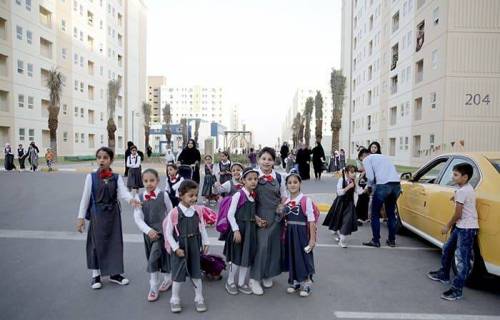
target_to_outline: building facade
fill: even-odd
[[[54,0],[14,0],[0,2],[0,142],[26,145],[33,141],[41,148],[49,147],[48,117],[49,91],[45,85],[49,70],[57,69],[64,75],[64,81],[61,98],[58,133],[58,155],[63,156],[92,155],[99,146],[107,145],[107,82],[112,79],[119,79],[121,87],[116,106],[116,152],[122,154],[127,140],[133,140],[140,148],[144,148],[144,132],[141,105],[146,98],[146,62],[145,49],[146,43],[145,6],[141,0],[58,1]]]
[[[343,30],[342,67],[348,79],[343,117],[342,142],[349,144],[350,157],[355,158],[357,146],[365,146],[375,139],[381,143],[383,152],[393,158],[396,163],[406,165],[420,165],[439,153],[447,152],[500,150],[500,104],[496,96],[500,89],[500,25],[496,16],[500,9],[500,2],[489,0],[468,1],[464,0],[350,0],[343,3]]]
[[[165,88],[167,84],[165,76],[148,76],[148,103],[152,106],[151,115],[151,122],[154,124],[159,124],[163,121],[163,117],[162,110],[166,105],[161,105],[161,96],[160,98],[162,88]],[[164,90],[164,95],[166,92]]]

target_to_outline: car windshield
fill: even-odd
[[[490,159],[490,161],[497,171],[500,173],[500,159]]]

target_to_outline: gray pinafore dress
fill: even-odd
[[[256,191],[256,210],[257,216],[267,221],[268,226],[265,228],[257,228],[257,251],[253,265],[251,269],[251,278],[255,280],[260,280],[277,276],[281,273],[281,256],[282,252],[281,245],[281,231],[282,225],[281,220],[276,212],[276,210],[281,201],[280,187],[280,183],[276,178],[271,182],[267,182],[262,176],[259,180]]]
[[[213,173],[213,166],[209,166],[205,164],[204,169],[204,178],[202,192],[202,196],[207,197],[212,197],[213,195],[212,188],[216,181],[216,177]]]
[[[171,269],[170,262],[170,256],[164,246],[164,237],[162,233],[163,232],[162,223],[167,214],[167,208],[164,201],[165,193],[160,191],[155,199],[147,200],[145,202],[142,192],[139,196],[141,203],[143,203],[142,208],[144,216],[144,222],[150,227],[160,234],[159,239],[152,241],[147,234],[143,234],[144,238],[145,250],[147,261],[147,272],[151,273],[155,272],[170,273]]]
[[[121,216],[121,211],[117,196],[117,185],[118,175],[114,173],[110,179],[101,180],[99,171],[91,174],[92,178],[92,192],[89,207],[86,218],[90,220],[86,246],[87,260],[87,267],[90,269],[99,269],[102,276],[122,274],[124,272],[123,255],[123,246]]]
[[[257,227],[255,223],[255,217],[256,207],[255,202],[250,201],[247,199],[243,205],[237,210],[235,216],[241,236],[242,240],[239,244],[235,243],[233,239],[234,234],[232,230],[230,230],[226,239],[223,253],[226,257],[227,262],[231,262],[239,266],[247,267],[252,266],[255,256],[257,248]],[[247,196],[241,191],[242,198]]]
[[[284,270],[289,272],[288,284],[293,284],[294,281],[301,282],[311,279],[315,271],[314,266],[313,252],[307,253],[303,250],[309,244],[309,237],[307,217],[303,211],[300,204],[296,204],[293,208],[290,204],[285,207],[285,216],[286,226],[284,252]]]
[[[139,189],[144,187],[142,180],[142,171],[141,167],[137,167],[139,168],[129,168],[128,173],[127,183],[127,187],[133,189]],[[139,155],[135,158],[136,165],[138,160],[139,156]]]
[[[179,249],[184,250],[185,257],[178,257],[173,251],[171,255],[171,260],[172,280],[176,282],[185,282],[187,277],[194,279],[201,279],[201,270],[200,257],[202,246],[202,241],[201,234],[199,230],[200,219],[196,213],[191,217],[185,216],[181,209],[177,206],[178,214],[178,222],[177,227],[179,234],[178,236],[174,230],[174,237],[179,244]]]

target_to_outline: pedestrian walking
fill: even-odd
[[[136,146],[132,146],[130,149],[131,153],[127,159],[127,168],[129,168],[129,174],[127,180],[127,187],[132,190],[134,194],[137,194],[139,189],[144,187],[142,181],[141,171],[142,172],[141,166],[142,160],[140,156],[138,155]]]
[[[326,156],[325,155],[324,150],[320,142],[316,142],[316,146],[312,149],[312,155],[313,163],[315,178],[317,180],[321,180],[322,171],[324,170],[324,165]]]
[[[28,160],[30,164],[30,168],[32,171],[36,171],[38,167],[39,149],[36,145],[34,141],[32,141],[28,149]]]
[[[255,199],[256,195],[255,190],[257,186],[259,173],[256,169],[249,167],[243,171],[241,179],[243,187],[232,196],[229,209],[227,216],[230,228],[225,240],[224,253],[227,262],[230,262],[229,272],[225,288],[228,293],[232,295],[236,295],[240,292],[246,294],[252,294],[252,290],[246,282],[247,273],[253,264],[257,248],[257,241],[256,208]]]
[[[339,170],[343,170],[345,168],[346,164],[345,150],[344,149],[340,149],[338,157],[339,166]]]
[[[449,222],[442,228],[441,233],[447,235],[451,231],[442,249],[441,268],[437,271],[428,272],[428,277],[433,280],[448,284],[450,281],[450,271],[453,261],[456,260],[456,267],[457,271],[455,277],[451,283],[451,288],[442,294],[441,298],[452,301],[463,298],[463,288],[471,269],[471,258],[473,254],[475,239],[479,229],[478,216],[476,206],[476,195],[473,187],[469,182],[473,175],[473,167],[468,163],[461,163],[453,166],[453,181],[458,187],[451,199],[455,204],[455,208],[454,213]]]
[[[247,157],[248,157],[249,162],[251,167],[253,168],[257,168],[257,155],[254,149],[255,148],[250,148],[250,151]]]
[[[45,156],[46,162],[48,169],[48,171],[53,171],[53,164],[55,159],[54,158],[54,154],[51,149],[52,148],[47,148],[46,151]]]
[[[380,247],[380,212],[383,204],[385,204],[385,210],[387,215],[388,221],[389,236],[386,242],[389,247],[396,247],[395,237],[396,229],[396,222],[395,211],[396,203],[401,191],[400,178],[393,163],[387,156],[380,154],[371,154],[368,149],[362,148],[358,154],[358,160],[362,161],[368,181],[368,187],[374,186],[373,197],[371,209],[371,224],[373,237],[371,241],[363,243],[364,246]]]
[[[125,168],[124,177],[128,177],[129,167],[127,165],[127,160],[131,153],[131,147],[135,145],[134,144],[132,141],[128,141],[127,144],[127,150],[126,148],[124,156],[125,162]]]
[[[277,211],[278,205],[286,199],[286,189],[283,177],[273,169],[276,158],[276,153],[274,149],[269,147],[263,147],[259,153],[259,181],[256,190],[256,223],[258,227],[257,234],[257,251],[253,267],[251,269],[250,280],[249,285],[255,295],[263,295],[263,290],[261,284],[266,288],[271,288],[273,285],[273,278],[281,273],[281,219]]]
[[[5,170],[9,171],[17,169],[14,163],[14,155],[11,147],[9,143],[6,143],[4,149],[4,166]]]
[[[25,170],[25,160],[28,154],[27,153],[24,148],[22,144],[19,144],[17,151],[19,166],[20,164],[20,170]]]
[[[195,309],[199,312],[204,312],[207,310],[202,291],[200,252],[207,254],[209,242],[202,214],[198,213],[195,209],[198,193],[198,184],[191,180],[184,180],[179,187],[180,204],[170,212],[164,221],[163,226],[164,233],[166,240],[167,251],[171,252],[172,283],[171,310],[174,314],[182,311],[180,296],[181,285],[185,282],[187,277],[191,278],[195,293]]]
[[[311,294],[312,286],[312,279],[315,272],[313,250],[316,244],[316,218],[314,212],[312,200],[301,193],[301,180],[300,175],[293,173],[286,177],[286,185],[290,196],[285,201],[282,211],[286,226],[284,244],[284,270],[289,272],[287,293],[291,294],[297,292],[302,297],[306,297]]]
[[[285,160],[288,156],[290,152],[290,149],[287,142],[285,141],[281,147],[280,150],[281,163],[283,168],[285,169],[286,168],[286,164]]]
[[[136,196],[136,200],[143,204],[142,206],[134,209],[134,219],[137,226],[143,234],[145,248],[147,272],[149,273],[150,283],[150,287],[147,300],[151,302],[156,301],[159,297],[160,292],[165,292],[172,286],[171,275],[170,256],[167,252],[164,243],[162,224],[168,213],[173,209],[172,204],[167,194],[161,191],[159,187],[160,179],[157,171],[153,169],[146,169],[142,174],[143,183],[145,187],[144,191]]]
[[[310,178],[310,168],[311,154],[311,150],[307,148],[304,144],[301,144],[297,152],[296,157],[296,162],[298,166],[298,170],[302,180],[309,180]]]
[[[118,197],[134,206],[140,205],[127,190],[120,175],[113,173],[111,167],[115,153],[108,147],[100,147],[96,153],[96,159],[99,167],[97,171],[87,175],[80,204],[77,222],[77,231],[83,233],[85,229],[85,219],[89,221],[86,246],[87,266],[92,272],[91,289],[98,289],[102,287],[101,276],[110,276],[110,281],[120,285],[127,285],[130,281],[123,276],[124,271],[123,256],[123,241],[121,217],[121,212]]]

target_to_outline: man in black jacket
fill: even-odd
[[[289,153],[290,152],[289,147],[287,142],[284,142],[282,146],[281,145],[280,154],[282,162],[282,165],[285,170],[286,167],[286,158],[288,157]]]

